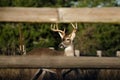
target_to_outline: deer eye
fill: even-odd
[[[68,42],[72,41],[70,39],[66,39],[67,43]]]

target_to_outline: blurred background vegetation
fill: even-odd
[[[21,27],[22,33],[24,38],[24,42],[27,52],[34,48],[51,47],[55,47],[53,48],[58,49],[58,45],[60,42],[61,41],[59,36],[60,35],[56,34],[50,30],[50,23],[20,23],[0,22],[0,54],[4,55],[5,54],[7,55],[20,54],[19,49],[19,41],[20,43],[19,36],[19,27]],[[75,44],[76,49],[79,49],[82,54],[85,55],[94,55],[96,54],[96,50],[102,50],[104,56],[115,56],[115,52],[118,50],[120,50],[120,24],[99,23],[78,23],[78,29],[76,38],[74,42]],[[60,7],[99,7],[97,8],[104,7],[120,7],[120,0],[0,0],[0,7],[55,7],[53,8]],[[60,28],[66,27],[67,29],[67,31],[66,32],[70,33],[72,29],[70,25],[66,23],[62,23],[58,25],[60,26]]]

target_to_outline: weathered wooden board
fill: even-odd
[[[100,22],[105,23],[120,23],[120,8],[118,7],[113,7],[97,8],[33,8],[17,7],[0,7],[0,22],[62,22],[66,23],[73,22],[91,22],[96,23]]]
[[[53,8],[28,8],[14,7],[3,7],[5,8],[1,7],[0,10],[0,21],[5,22],[54,22],[58,21],[57,18],[58,20],[57,9]]]
[[[64,57],[60,56],[48,57],[30,56],[0,56],[0,68],[77,68],[92,69],[90,68],[95,69],[120,69],[120,58],[118,57]]]
[[[95,22],[110,23],[120,23],[120,8],[113,7],[111,8],[61,8],[59,9],[59,13],[60,21],[63,22]]]

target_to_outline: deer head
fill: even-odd
[[[73,41],[76,35],[77,27],[77,23],[74,25],[73,23],[69,23],[72,25],[73,29],[73,30],[70,34],[66,35],[65,32],[65,27],[64,30],[60,30],[58,27],[58,24],[51,25],[51,30],[55,32],[58,32],[62,40],[62,41],[59,46],[61,47],[59,48],[67,48],[69,46],[73,45]]]

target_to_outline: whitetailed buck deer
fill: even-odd
[[[68,35],[65,34],[65,28],[64,30],[60,30],[58,27],[58,24],[51,25],[51,30],[55,32],[58,32],[62,40],[62,41],[59,46],[61,48],[65,48],[64,51],[65,52],[55,51],[57,50],[52,50],[44,48],[43,50],[43,48],[35,49],[34,49],[27,54],[29,55],[33,55],[48,56],[61,56],[59,55],[64,56],[75,56],[74,50],[73,41],[75,37],[77,29],[77,23],[74,25],[72,22],[71,24],[73,28],[73,31]],[[40,74],[41,76],[42,74],[42,72],[47,71],[51,72],[56,73],[58,78],[61,79],[62,79],[61,73],[62,75],[61,71],[63,70],[57,69],[53,70],[49,69],[40,69],[35,75],[33,79],[31,80],[37,80]]]

